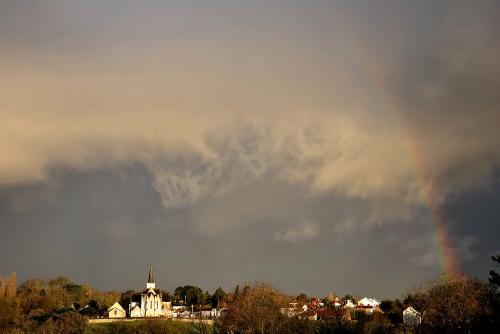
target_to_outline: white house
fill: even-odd
[[[353,302],[349,299],[348,299],[345,304],[344,307],[344,308],[348,308],[350,309],[355,308],[355,306]]]
[[[142,317],[143,312],[142,311],[140,307],[139,303],[133,302],[129,305],[129,313],[130,317]]]
[[[363,307],[370,307],[374,308],[380,305],[380,303],[376,300],[372,298],[367,298],[365,297],[358,301],[358,306]]]
[[[383,312],[380,307],[380,303],[375,299],[365,297],[358,301],[356,308],[363,311],[368,314],[373,314],[371,313],[376,312],[383,313]]]
[[[109,308],[108,309],[108,317],[111,318],[125,318],[126,316],[126,312],[124,308],[117,302],[116,302]]]
[[[130,303],[129,307],[129,311],[130,317],[159,317],[164,315],[161,290],[156,288],[154,280],[153,269],[150,265],[148,280],[146,284],[146,288],[141,293],[141,299],[140,303],[136,302]]]
[[[413,308],[413,307],[409,306],[403,311],[403,323],[406,325],[410,325],[412,326],[420,324],[422,320],[421,313],[417,311]]]

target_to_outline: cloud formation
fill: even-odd
[[[469,192],[488,188],[497,179],[500,162],[500,95],[499,4],[487,1],[475,5],[455,2],[419,5],[334,3],[294,4],[288,2],[240,4],[214,3],[208,6],[183,2],[170,4],[121,2],[112,4],[48,2],[44,6],[0,3],[0,153],[0,188],[19,212],[31,210],[27,193],[16,197],[17,189],[34,185],[58,188],[60,170],[83,174],[138,168],[158,195],[164,210],[202,234],[216,238],[254,227],[268,226],[271,240],[294,246],[326,235],[343,236],[380,227],[429,221],[425,211],[430,191],[441,205]],[[107,224],[104,234],[114,241],[130,239],[140,229],[122,216],[121,221]],[[457,237],[454,246],[471,259],[474,242]],[[428,248],[411,249],[417,264],[435,263],[432,253],[421,256]],[[123,231],[114,235],[114,224]],[[163,218],[154,223],[166,224]]]
[[[283,241],[296,242],[300,240],[308,240],[316,238],[318,235],[318,228],[317,224],[304,222],[298,226],[291,227],[287,230],[278,230],[275,235],[275,239],[278,241]]]

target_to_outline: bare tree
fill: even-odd
[[[250,284],[245,285],[241,294],[235,295],[225,315],[222,319],[221,326],[224,331],[242,332],[249,333],[276,333],[280,331],[289,319],[280,311],[281,307],[286,306],[293,298],[284,294],[269,284],[262,282],[255,282]]]
[[[405,300],[405,304],[411,304],[418,309],[423,312],[422,327],[433,333],[469,333],[474,332],[474,329],[484,324],[483,320],[491,315],[492,311],[489,304],[491,297],[491,291],[487,283],[464,276],[452,275],[444,273],[435,279]]]

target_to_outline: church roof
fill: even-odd
[[[148,277],[148,283],[155,283],[154,281],[153,268],[151,264],[150,267]]]
[[[108,308],[108,311],[110,311],[114,309],[117,309],[123,312],[125,312],[124,308],[118,303],[120,302],[115,302],[112,306]]]
[[[157,288],[146,288],[141,290],[141,294],[144,294],[150,292],[151,290],[155,292],[156,294],[160,294],[161,293],[161,289]]]

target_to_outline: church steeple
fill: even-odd
[[[153,268],[151,264],[150,267],[148,277],[148,283],[155,283],[154,281]]]
[[[154,278],[152,262],[151,262],[148,275],[148,280],[146,285],[147,289],[153,288],[154,290],[155,288],[155,282]]]

